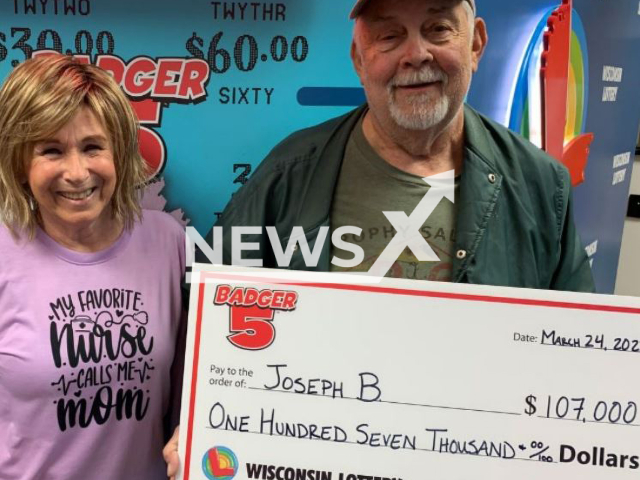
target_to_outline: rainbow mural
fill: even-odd
[[[574,186],[584,181],[584,172],[593,135],[585,132],[589,83],[588,53],[585,30],[578,12],[572,8],[571,0],[564,0],[560,6],[546,11],[537,25],[525,50],[516,80],[509,120],[509,128],[519,133],[566,165],[569,169]]]

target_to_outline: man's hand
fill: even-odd
[[[179,468],[180,461],[178,453],[179,425],[175,429],[173,434],[171,438],[165,446],[163,450],[163,455],[164,459],[167,464],[167,476],[171,479],[169,480],[174,480]]]

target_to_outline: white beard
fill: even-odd
[[[423,130],[428,129],[443,121],[447,114],[450,106],[449,98],[443,94],[438,99],[433,106],[429,106],[433,101],[431,92],[412,95],[405,98],[406,105],[401,106],[395,96],[395,87],[401,85],[408,85],[440,81],[443,89],[448,85],[448,76],[437,67],[425,66],[419,71],[394,77],[388,84],[388,106],[391,117],[400,127],[411,130]]]
[[[389,98],[388,105],[391,117],[400,127],[410,130],[426,130],[438,124],[443,121],[447,114],[449,109],[449,99],[445,96],[441,96],[437,101],[435,105],[429,106],[430,94],[418,94],[410,98],[410,104],[407,109],[401,107],[392,95]]]

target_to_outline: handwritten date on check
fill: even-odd
[[[292,480],[384,480],[487,478],[635,478],[640,467],[640,434],[637,403],[640,399],[640,386],[628,381],[640,361],[640,299],[385,279],[380,282],[353,276],[324,275],[224,267],[203,268],[194,273],[181,420],[181,478]]]

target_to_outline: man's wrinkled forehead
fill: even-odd
[[[471,7],[471,8],[475,15],[475,0],[441,0],[433,1],[425,0],[425,3],[433,5],[429,7],[429,10],[435,10],[433,11],[443,10],[454,6],[463,2],[467,2]],[[357,0],[351,12],[350,17],[352,19],[354,19],[360,15],[365,7],[374,0]],[[385,2],[390,0],[377,0]],[[400,1],[402,0],[395,0]]]

